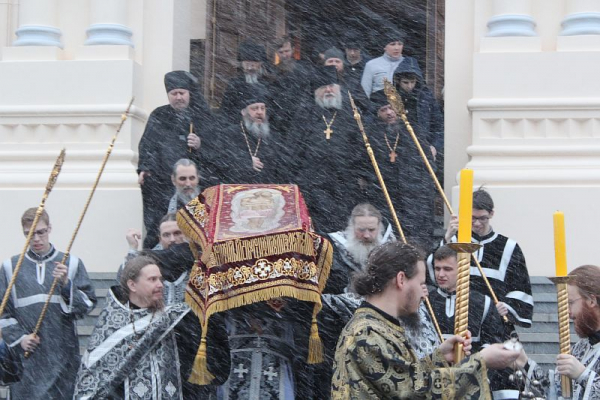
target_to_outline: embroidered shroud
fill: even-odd
[[[253,185],[242,184],[212,186],[177,212],[178,225],[191,240],[190,246],[198,260],[191,273],[186,292],[186,300],[199,318],[202,329],[202,338],[190,382],[207,385],[213,377],[206,368],[206,336],[208,320],[212,314],[263,301],[268,301],[282,296],[315,303],[311,326],[308,363],[322,362],[322,349],[315,317],[321,308],[321,295],[329,274],[332,258],[332,248],[329,242],[310,230],[310,219],[302,195],[296,185]],[[203,255],[198,259],[200,249]]]

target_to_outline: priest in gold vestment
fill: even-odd
[[[356,293],[366,298],[342,332],[336,350],[331,399],[491,399],[486,370],[504,368],[514,363],[519,353],[505,348],[500,344],[494,344],[453,366],[454,357],[453,346],[460,341],[468,354],[471,346],[470,341],[457,335],[447,340],[431,354],[420,359],[409,344],[404,329],[397,318],[403,317],[403,321],[417,313],[422,294],[422,285],[425,281],[425,267],[422,254],[412,245],[396,242],[384,244],[370,254],[366,270],[354,276],[353,287]]]

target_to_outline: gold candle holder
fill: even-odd
[[[458,275],[457,279],[456,290],[455,321],[455,327],[454,331],[455,335],[459,335],[465,338],[468,329],[469,299],[470,266],[471,254],[479,249],[481,245],[474,243],[448,243],[448,246],[457,252]],[[464,350],[462,344],[458,343],[455,347],[455,355],[454,359],[455,363],[459,363],[465,356]]]
[[[557,290],[558,312],[559,336],[559,345],[561,354],[570,354],[571,345],[570,334],[570,324],[567,287],[570,277],[566,276],[562,276],[558,277],[552,277],[548,278],[555,284]],[[562,398],[570,398],[572,390],[572,383],[569,377],[561,375]]]

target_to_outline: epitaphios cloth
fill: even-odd
[[[329,274],[332,258],[332,247],[328,241],[311,231],[309,215],[301,193],[296,185],[255,185],[239,184],[212,186],[177,212],[177,224],[191,240],[190,246],[197,257],[199,248],[202,253],[191,273],[186,293],[186,300],[198,317],[202,326],[202,339],[190,381],[199,384],[209,384],[212,377],[206,368],[206,335],[209,318],[212,314],[263,301],[269,301],[282,296],[315,303],[311,327],[308,363],[322,362],[322,348],[315,317],[321,308],[321,294]]]

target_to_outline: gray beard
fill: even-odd
[[[256,73],[245,73],[245,79],[246,83],[251,84],[257,84],[258,82],[258,74]]]
[[[355,237],[354,230],[353,226],[348,226],[346,230],[346,234],[347,240],[346,249],[350,255],[361,267],[363,271],[367,263],[368,257],[371,251],[376,247],[383,243],[383,236],[382,229],[380,229],[380,233],[374,242],[365,244],[359,240]]]
[[[260,124],[253,122],[246,118],[244,118],[244,125],[247,131],[251,134],[256,138],[267,139],[270,135],[270,128],[269,123],[270,122],[266,121]]]
[[[318,106],[322,108],[334,108],[338,110],[342,109],[342,98],[341,93],[337,93],[339,94],[334,95],[334,97],[325,97],[321,99],[315,96],[315,101]]]
[[[197,197],[200,193],[200,189],[196,186],[194,189],[193,193],[189,195],[178,188],[177,191],[177,196],[180,201],[184,204],[188,203]]]

